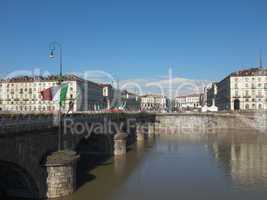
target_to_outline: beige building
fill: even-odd
[[[176,97],[175,100],[175,110],[190,110],[200,108],[200,100],[201,94],[189,94],[191,95],[180,96]]]
[[[168,98],[166,96],[154,94],[148,94],[146,95],[141,96],[141,110],[144,111],[164,112],[169,110],[170,102]]]
[[[232,73],[220,82],[216,84],[217,88],[216,101],[216,106],[221,110],[260,110],[267,109],[267,69],[263,68],[250,68],[252,69],[243,70],[236,72]]]
[[[43,100],[41,95],[41,91],[50,87],[56,86],[58,82],[58,76],[40,77],[42,76],[35,77],[23,76],[9,79],[1,80],[0,83],[0,111],[27,112],[50,112],[57,111],[59,106],[58,102],[49,101]],[[67,111],[69,108],[69,104],[71,100],[74,104],[73,111],[98,110],[103,107],[103,101],[102,88],[97,84],[93,82],[85,80],[73,75],[68,75],[63,77],[63,83],[67,83],[69,87],[63,107],[63,111]]]

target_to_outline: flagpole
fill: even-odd
[[[53,42],[51,42],[49,46],[50,53],[49,56],[50,58],[54,58],[54,52],[56,49],[57,46],[59,49],[59,58],[60,62],[59,77],[59,84],[61,90],[62,84],[63,79],[62,81],[63,76],[62,71],[63,71],[62,56],[62,45],[59,43],[55,41]],[[58,151],[61,151],[62,149],[62,121],[61,102],[59,97],[59,101],[58,118],[59,123],[58,132]]]

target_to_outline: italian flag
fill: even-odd
[[[62,84],[61,87],[59,85],[48,88],[42,91],[41,90],[42,99],[44,100],[60,102],[60,104],[64,103],[68,89],[68,84]]]

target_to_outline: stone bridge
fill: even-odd
[[[62,137],[63,151],[58,151],[58,120],[57,115],[49,114],[0,114],[0,144],[1,148],[0,157],[0,196],[8,196],[30,198],[53,198],[67,195],[74,191],[76,186],[76,164],[79,157],[79,151],[96,151],[105,154],[110,154],[114,153],[119,155],[125,151],[124,147],[120,146],[124,143],[131,143],[135,141],[136,125],[154,121],[155,115],[151,114],[133,113],[77,113],[63,116],[63,130]],[[73,153],[78,151],[78,154]]]
[[[79,155],[82,155],[87,152],[93,152],[105,155],[123,156],[126,152],[126,146],[136,141],[143,141],[146,134],[149,136],[156,134],[175,134],[179,133],[186,134],[219,133],[223,131],[240,130],[256,130],[262,133],[267,133],[267,113],[189,113],[167,114],[141,113],[76,113],[63,116],[62,151],[58,151],[58,120],[57,115],[49,114],[0,114],[0,144],[1,148],[0,157],[0,195],[31,198],[51,198],[65,196],[73,192],[76,187],[76,165],[80,163]]]

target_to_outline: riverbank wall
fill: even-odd
[[[250,131],[263,133],[267,133],[267,112],[252,112],[248,113],[185,113],[163,114],[157,114],[155,119],[155,133],[160,135],[173,134],[215,134],[221,132],[244,131],[248,132]]]

